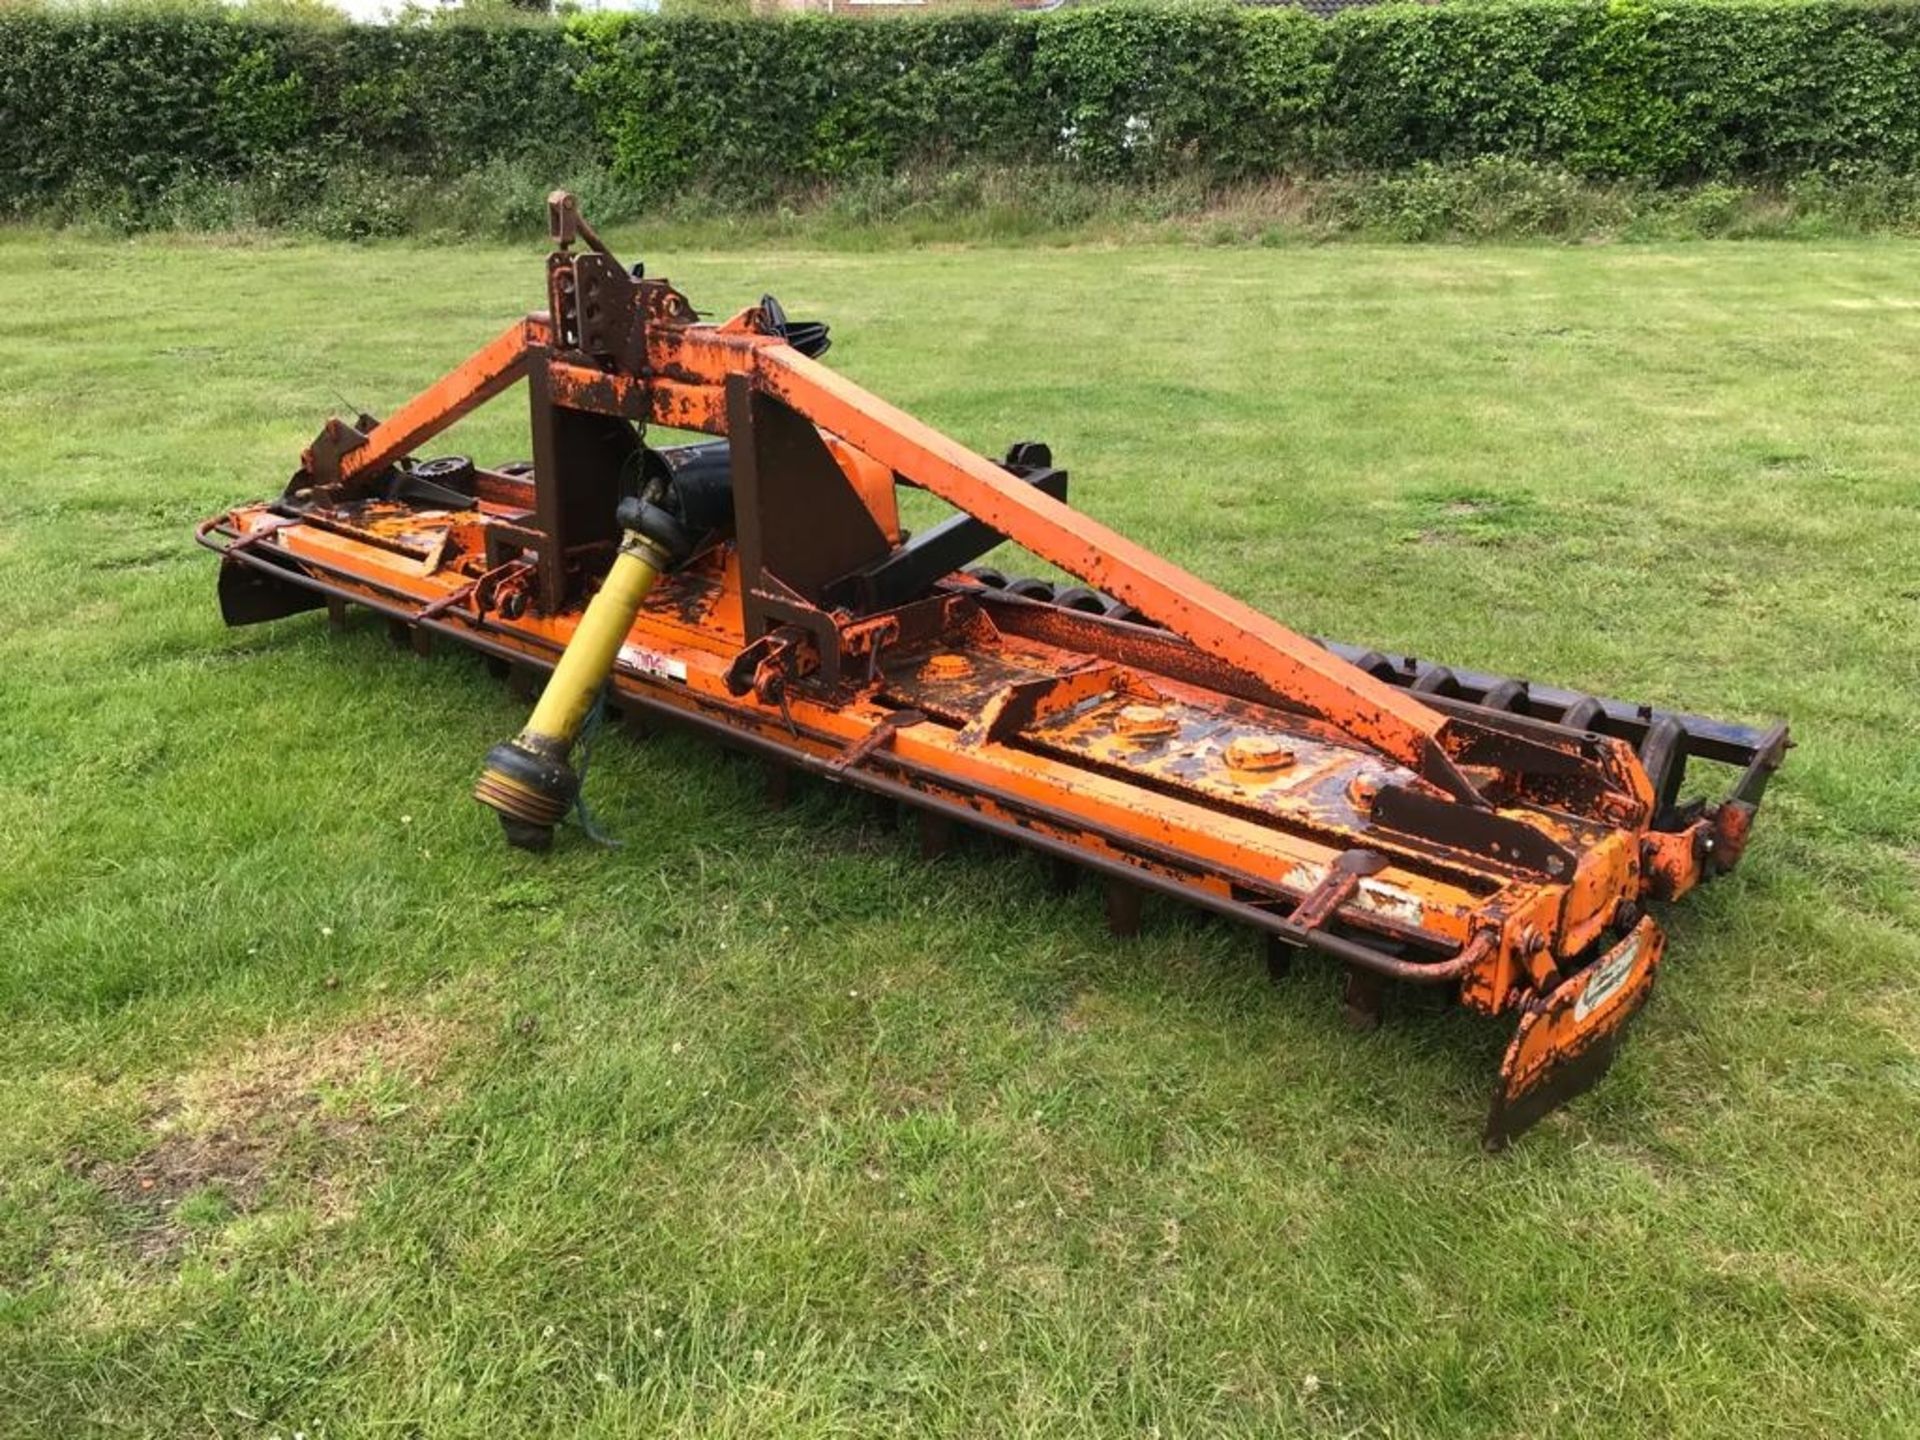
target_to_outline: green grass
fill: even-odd
[[[1663,983],[1606,1085],[1495,1161],[1474,1146],[1501,1027],[1407,1007],[1369,1038],[1344,1032],[1326,968],[1270,986],[1248,935],[1163,907],[1131,944],[1104,935],[1094,893],[1051,899],[1036,861],[981,844],[927,867],[890,818],[825,788],[770,811],[756,770],[688,737],[605,741],[590,786],[617,852],[571,838],[546,860],[508,852],[467,791],[480,755],[524,714],[471,658],[396,654],[372,622],[332,639],[316,617],[225,632],[193,520],[276,487],[330,408],[390,406],[539,299],[539,250],[108,243],[0,232],[0,1143],[0,1434],[356,1435],[1913,1435],[1920,1421],[1920,255],[1913,243],[1615,248],[648,254],[716,310],[774,291],[836,324],[835,366],[984,450],[1040,436],[1071,466],[1079,505],[1304,629],[1746,720],[1791,716],[1799,739],[1741,872],[1676,908]],[[483,457],[524,454],[519,408],[503,402],[460,438]]]

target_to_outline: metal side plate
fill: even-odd
[[[1503,1060],[1484,1135],[1486,1147],[1497,1151],[1552,1111],[1596,1084],[1610,1068],[1621,1032],[1650,994],[1666,938],[1651,918],[1643,918],[1616,945],[1570,977],[1524,1014]]]

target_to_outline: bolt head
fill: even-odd
[[[974,668],[970,659],[965,655],[955,652],[939,652],[930,656],[921,667],[921,676],[933,680],[955,680],[964,678],[971,674]]]
[[[1137,703],[1124,706],[1116,718],[1116,731],[1132,738],[1150,738],[1173,734],[1177,728],[1177,722],[1165,708],[1154,704]]]
[[[1224,756],[1227,764],[1234,769],[1253,772],[1271,772],[1289,767],[1295,763],[1296,757],[1293,750],[1274,737],[1262,735],[1235,736],[1225,747]]]

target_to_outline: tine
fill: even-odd
[[[764,776],[766,803],[774,810],[784,810],[791,801],[793,771],[791,766],[775,761],[766,763]]]
[[[1269,979],[1277,983],[1285,979],[1291,974],[1293,958],[1297,948],[1278,935],[1269,932],[1265,938],[1265,960]]]
[[[1139,887],[1117,878],[1107,880],[1104,897],[1106,919],[1111,934],[1118,938],[1136,937],[1140,930],[1144,892]]]
[[[918,812],[917,820],[919,851],[922,860],[935,860],[946,854],[952,847],[955,836],[954,822],[946,816],[935,811],[923,809]]]
[[[1350,1029],[1364,1033],[1377,1029],[1381,1023],[1384,1010],[1384,985],[1379,975],[1356,966],[1349,966],[1345,972],[1342,993],[1343,1012]]]

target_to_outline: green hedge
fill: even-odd
[[[104,195],[138,208],[184,183],[360,170],[449,181],[485,165],[515,161],[564,173],[596,167],[647,197],[697,190],[745,198],[947,160],[1058,167],[1100,180],[1195,175],[1216,179],[1385,170],[1494,155],[1561,165],[1580,175],[1669,182],[1714,178],[1762,179],[1861,166],[1920,169],[1920,7],[1908,0],[1526,0],[1511,4],[1455,3],[1356,9],[1324,22],[1290,9],[1104,6],[1031,17],[989,12],[860,23],[808,16],[776,21],[591,15],[554,23],[334,26],[252,20],[243,11],[0,10],[0,210],[21,214]]]
[[[152,197],[185,178],[242,176],[268,166],[366,161],[412,173],[448,173],[495,157],[554,152],[557,137],[574,136],[592,145],[592,115],[581,100],[571,49],[561,31],[550,25],[384,27],[251,22],[230,12],[90,12],[0,11],[0,203],[17,211],[59,201],[77,192]]]

